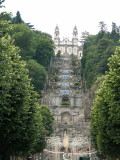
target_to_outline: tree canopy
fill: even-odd
[[[91,125],[91,129],[92,137],[97,149],[99,152],[100,153],[109,157],[113,160],[114,159],[120,158],[120,151],[119,153],[120,145],[120,98],[120,47],[117,47],[114,55],[110,58],[109,57],[109,62],[108,67],[109,65],[109,71],[106,73],[105,78],[100,88],[97,93],[97,95],[94,102],[92,110]]]
[[[51,59],[54,55],[54,46],[53,42],[51,38],[46,38],[46,36],[45,36],[39,32],[34,32],[36,36],[35,41],[36,46],[36,50],[35,54],[33,58],[40,64],[43,65],[48,71],[48,68],[50,64]]]
[[[0,153],[2,153],[2,151],[5,155],[7,150],[7,154],[17,154],[18,152],[27,153],[30,149],[32,146],[35,139],[36,132],[35,129],[35,117],[36,107],[38,106],[37,99],[37,93],[34,91],[32,86],[30,86],[30,81],[28,77],[28,72],[26,68],[25,70],[25,62],[22,61],[21,58],[18,53],[19,53],[19,49],[13,45],[13,43],[11,39],[11,37],[6,35],[6,36],[1,38],[0,41],[0,54],[1,52],[0,59],[0,107],[0,140]]]
[[[49,108],[45,105],[43,105],[39,107],[38,110],[38,114],[39,118],[41,114],[42,115],[41,119],[42,118],[43,127],[44,127],[41,131],[41,125],[39,126],[39,130],[37,130],[41,132],[38,132],[38,139],[35,146],[34,145],[33,152],[37,153],[35,152],[41,152],[46,146],[46,137],[50,136],[53,132],[53,121],[54,119],[52,113],[51,113]]]
[[[29,29],[31,28],[29,23],[25,23],[22,19],[20,15],[20,13],[18,10],[16,17],[11,18],[12,25],[11,23],[12,29],[9,33],[14,40],[14,44],[20,48],[20,50],[19,54],[21,55],[22,59],[26,61],[28,65],[27,64],[27,68],[29,71],[29,76],[32,80],[31,81],[34,86],[35,90],[40,94],[41,90],[43,90],[44,86],[45,86],[46,78],[47,71],[50,65],[50,62],[52,58],[54,55],[54,46],[51,35],[48,34],[40,31]],[[10,15],[6,18],[10,20]],[[4,19],[6,19],[5,17]],[[34,73],[33,71],[34,69]],[[38,78],[39,76],[39,80]],[[18,20],[19,19],[21,20]]]
[[[17,24],[24,23],[24,21],[22,19],[19,11],[17,11],[16,15],[13,19],[13,23]]]
[[[29,77],[31,78],[31,82],[35,88],[35,89],[40,95],[41,90],[45,89],[44,88],[45,83],[46,81],[47,73],[44,67],[36,62],[36,61],[32,59],[33,60],[28,60],[27,63],[27,67],[29,71]]]

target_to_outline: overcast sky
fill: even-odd
[[[50,33],[53,37],[54,33],[54,30],[56,25],[58,25],[60,30],[60,37],[71,37],[74,26],[76,25],[78,29],[79,37],[80,39],[81,32],[87,31],[91,33],[91,34],[95,34],[97,33],[99,29],[98,25],[100,21],[104,21],[108,26],[108,28],[110,31],[112,22],[114,22],[118,25],[120,25],[120,0],[5,0],[4,4],[6,8],[0,10],[5,10],[9,12],[12,12],[15,17],[16,11],[20,11],[22,19],[26,22],[29,22],[34,25],[35,28],[43,32]]]

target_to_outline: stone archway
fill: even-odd
[[[67,96],[63,96],[62,98],[62,102],[69,102],[69,97]]]
[[[61,113],[61,123],[64,124],[70,124],[72,120],[72,115],[68,112],[65,112]]]

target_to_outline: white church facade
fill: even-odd
[[[62,55],[66,57],[71,54],[73,54],[77,56],[79,60],[80,58],[81,60],[82,54],[82,44],[80,47],[78,37],[78,31],[76,26],[74,27],[73,32],[73,36],[71,41],[70,42],[69,38],[63,38],[63,40],[60,40],[60,34],[58,26],[56,26],[54,34],[54,38],[55,50],[55,54],[59,53],[57,52],[60,51]]]

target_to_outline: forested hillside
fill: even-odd
[[[106,29],[106,25],[104,22],[100,22],[99,26],[100,28],[100,30],[98,34],[94,35],[89,35],[85,41],[84,44],[83,53],[83,57],[81,63],[81,74],[84,79],[85,79],[87,88],[90,88],[94,84],[97,79],[97,77],[101,76],[105,74],[105,71],[108,71],[108,65],[107,67],[108,59],[114,53],[115,49],[115,47],[119,45],[120,31],[118,25],[117,27],[115,23],[112,23],[112,31],[110,32],[109,33]]]

